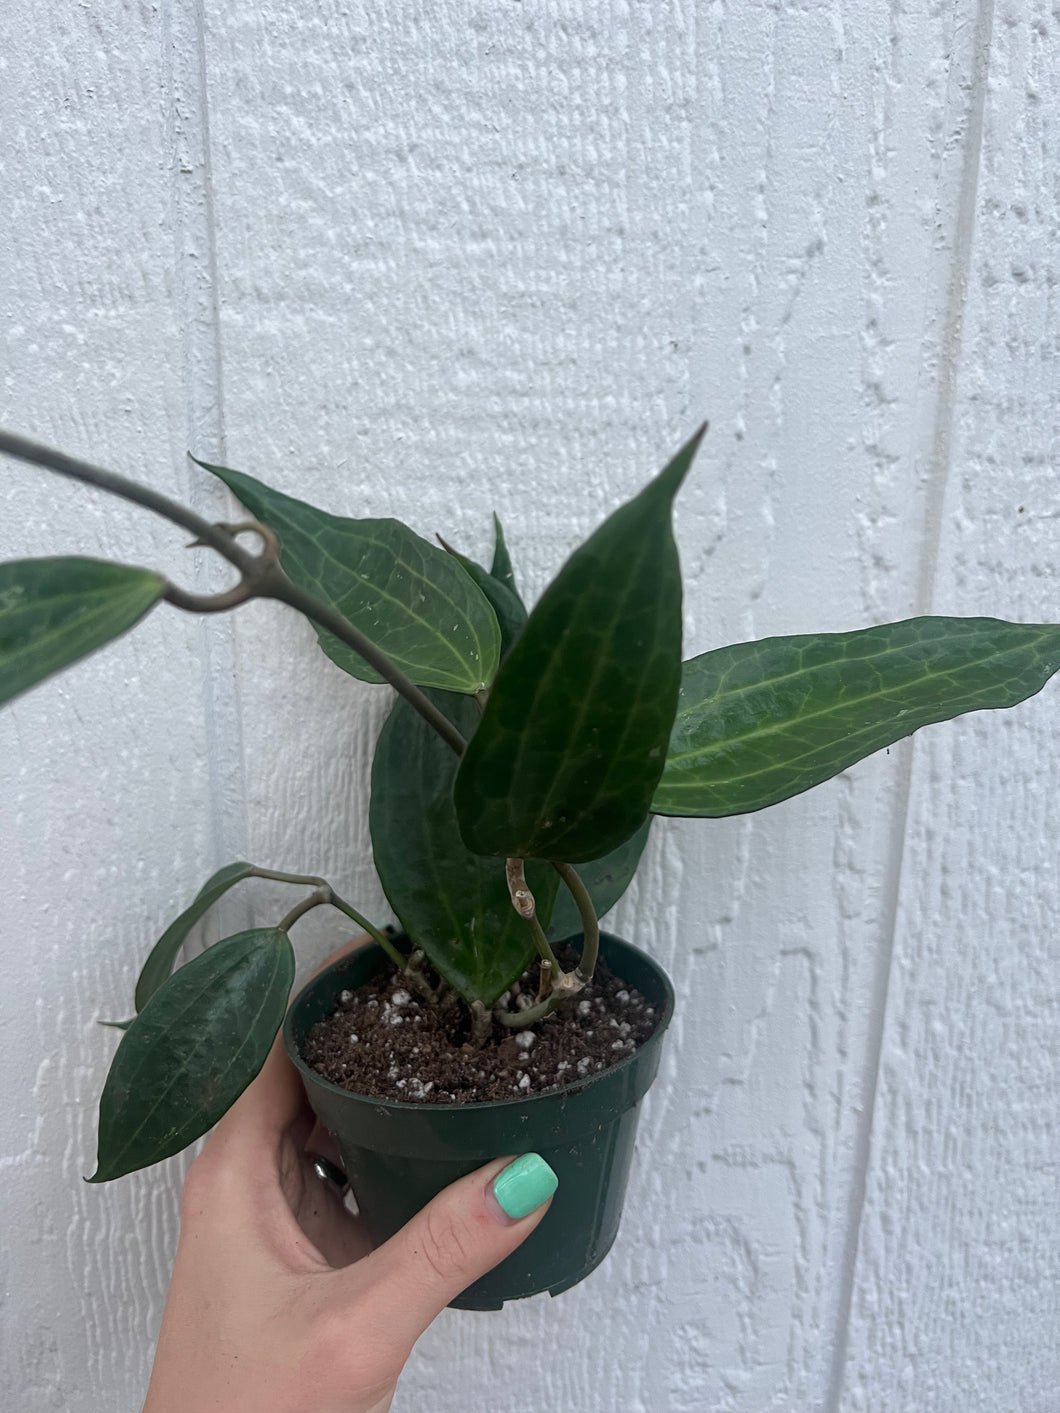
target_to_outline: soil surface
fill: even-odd
[[[373,1097],[425,1103],[464,1103],[507,1100],[576,1083],[621,1061],[652,1035],[661,1017],[640,993],[617,978],[600,962],[589,985],[577,998],[526,1030],[514,1031],[494,1020],[481,1048],[470,1043],[470,1011],[452,994],[444,1004],[433,1004],[412,992],[404,979],[388,961],[372,980],[354,991],[342,991],[338,1008],[309,1032],[303,1047],[303,1059],[326,1078],[350,1091]],[[537,963],[508,996],[508,1009],[525,1009],[537,997]],[[574,966],[576,955],[558,956],[565,970]]]

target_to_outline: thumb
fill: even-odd
[[[373,1309],[390,1331],[410,1346],[454,1297],[512,1253],[540,1223],[559,1181],[545,1160],[533,1153],[495,1160],[446,1188],[389,1240],[353,1268],[361,1278],[369,1277]]]

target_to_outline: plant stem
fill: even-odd
[[[279,931],[287,932],[293,924],[308,912],[316,907],[331,901],[331,889],[326,886],[316,890],[298,903],[276,926]]]
[[[539,983],[536,998],[538,1005],[547,998],[553,988],[553,983],[555,979],[555,970],[550,962],[543,958],[539,961]]]
[[[529,926],[535,947],[552,980],[561,975],[561,970],[536,913],[536,902],[525,877],[525,860],[513,857],[506,860],[506,879],[513,906],[518,914]]]
[[[541,960],[541,965],[549,970],[553,979],[562,972],[545,932],[536,914],[529,920],[530,931]]]
[[[268,869],[257,866],[252,866],[252,871],[250,876],[264,878],[275,881],[321,887],[328,886],[325,880],[317,876],[296,874]]]
[[[575,971],[563,973],[536,915],[536,906],[525,877],[525,860],[510,857],[506,862],[506,879],[514,908],[529,924],[541,958],[541,988],[537,1003],[521,1012],[495,1012],[499,1021],[510,1029],[522,1029],[545,1017],[583,990],[592,977],[598,957],[599,941],[599,926],[589,893],[577,872],[570,864],[553,862],[553,867],[574,897],[583,925],[583,950]]]
[[[295,584],[282,569],[276,557],[276,540],[271,531],[252,522],[230,528],[236,530],[252,528],[262,535],[266,548],[262,554],[254,554],[241,547],[225,525],[214,525],[169,497],[121,476],[0,429],[0,452],[95,486],[148,509],[191,531],[199,542],[216,550],[240,570],[244,582],[220,596],[198,596],[169,584],[165,597],[173,604],[188,611],[214,611],[229,608],[254,597],[269,598],[286,603],[337,637],[366,661],[410,703],[459,757],[466,748],[466,741],[429,699],[363,634],[342,615]]]
[[[274,565],[257,590],[258,595],[284,602],[336,636],[366,661],[410,703],[454,752],[458,756],[462,756],[467,744],[462,735],[420,690],[359,630],[338,612],[315,598],[291,580],[279,565]]]
[[[407,959],[404,969],[404,974],[407,984],[423,998],[436,1007],[439,1003],[441,992],[441,984],[437,990],[430,985],[423,973],[423,968],[427,961],[425,953],[420,948],[414,948]]]
[[[344,900],[332,893],[331,903],[364,929],[382,949],[399,970],[404,971],[406,967],[406,959],[398,950],[383,931],[375,926]]]
[[[187,612],[214,612],[227,611],[246,602],[253,596],[245,579],[241,581],[231,589],[215,595],[200,595],[185,590],[167,580],[163,598],[174,606]]]
[[[591,979],[598,959],[599,941],[599,923],[589,893],[573,866],[567,863],[554,862],[553,866],[572,895],[579,911],[583,930],[583,944],[582,953],[576,969],[576,974],[584,983]]]
[[[546,999],[520,1012],[494,1012],[501,1024],[511,1029],[523,1029],[546,1017],[584,989],[588,982],[575,971],[561,974]]]
[[[488,1038],[492,1019],[490,1011],[481,1000],[475,999],[471,1004],[472,1021],[470,1042],[474,1048],[481,1049]]]
[[[401,971],[405,969],[406,960],[382,930],[336,894],[326,880],[317,876],[294,874],[253,866],[250,876],[264,878],[280,882],[313,886],[317,889],[316,901],[292,910],[288,916],[291,923],[311,908],[325,901],[344,913],[365,930],[385,952]],[[284,931],[288,923],[287,919],[278,926]]]
[[[223,527],[214,525],[169,497],[121,476],[16,435],[0,430],[0,452],[97,487],[151,510],[190,531],[201,541],[221,554],[245,575],[252,575],[259,558],[243,548]]]
[[[246,576],[236,585],[227,591],[210,595],[202,595],[190,592],[168,581],[163,597],[166,601],[187,612],[222,612],[238,606],[253,597],[252,580]],[[234,524],[222,522],[215,527],[234,537],[241,533],[252,532],[261,537],[263,549],[255,563],[259,566],[270,560],[278,562],[280,554],[279,540],[271,528],[257,521],[251,520]],[[204,542],[200,539],[193,542],[190,547],[199,546]]]

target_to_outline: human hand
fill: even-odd
[[[336,1189],[313,1172],[313,1155],[331,1156],[329,1135],[315,1123],[301,1084],[278,1039],[261,1072],[217,1127],[185,1178],[180,1237],[144,1413],[387,1413],[402,1368],[418,1336],[457,1294],[518,1247],[543,1218],[555,1179],[540,1159],[519,1164],[494,1191],[494,1180],[513,1163],[501,1157],[449,1187],[391,1239],[374,1251]],[[527,1216],[508,1216],[497,1196],[511,1213],[539,1203]]]

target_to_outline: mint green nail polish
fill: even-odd
[[[537,1154],[529,1153],[517,1158],[493,1180],[493,1194],[503,1211],[511,1218],[517,1220],[529,1215],[551,1197],[558,1187],[558,1178],[546,1161]]]

